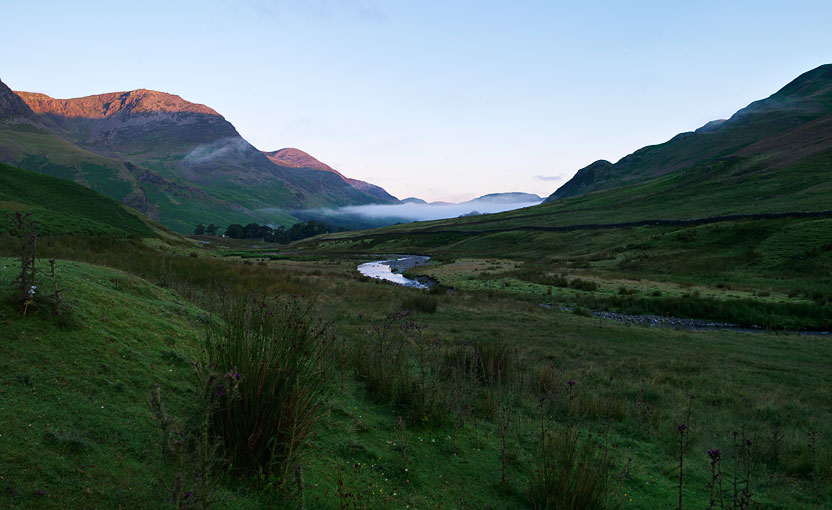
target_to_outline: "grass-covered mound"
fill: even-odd
[[[122,237],[133,236],[148,237],[154,235],[154,231],[138,214],[115,201],[83,186],[66,180],[30,171],[0,163],[0,212],[22,212],[31,214],[31,219],[37,223],[39,233],[43,235],[78,234]],[[0,215],[0,232],[9,229],[11,223],[4,215]]]
[[[0,465],[3,489],[0,493],[0,508],[160,508],[167,503],[175,471],[170,463],[163,462],[159,428],[152,415],[149,400],[153,383],[160,384],[169,409],[183,410],[188,393],[194,386],[193,369],[189,364],[205,335],[203,311],[181,301],[175,294],[120,271],[74,262],[59,261],[57,267],[58,283],[65,291],[64,326],[59,326],[47,310],[32,308],[24,318],[5,301],[0,309],[0,421]],[[7,289],[17,268],[14,259],[0,259],[0,288]]]

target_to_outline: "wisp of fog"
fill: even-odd
[[[299,218],[307,220],[312,219],[323,222],[352,229],[359,228],[369,228],[409,222],[434,220],[501,212],[537,205],[540,201],[493,202],[482,200],[475,200],[457,204],[436,204],[414,203],[362,205],[358,206],[346,206],[335,209],[310,209],[293,211],[293,215]]]

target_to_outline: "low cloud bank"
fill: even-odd
[[[476,212],[481,214],[501,212],[536,205],[541,202],[513,202],[511,203],[477,203],[443,204],[436,205],[412,203],[389,205],[371,205],[342,207],[334,211],[336,215],[341,214],[358,215],[373,218],[395,217],[408,219],[410,221],[421,221],[451,218]]]
[[[352,229],[377,227],[407,222],[444,219],[472,215],[502,212],[537,205],[542,201],[504,202],[490,202],[475,200],[458,204],[428,204],[410,203],[390,205],[375,205],[347,206],[336,209],[315,209],[294,211],[293,215],[301,219],[321,221],[334,225]]]

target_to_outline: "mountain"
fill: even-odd
[[[166,196],[176,201],[181,208],[187,205],[188,199],[197,202],[197,208],[208,209],[218,205],[203,192],[184,183],[171,181],[150,170],[139,167],[123,160],[109,157],[79,147],[56,133],[63,130],[49,117],[36,114],[24,100],[0,82],[0,160],[28,169],[70,180],[116,199],[154,218],[160,218],[158,211],[158,200],[151,201],[146,190],[150,185],[157,194]]]
[[[575,176],[552,194],[548,200],[554,200],[624,185],[629,185],[708,163],[735,157],[756,159],[769,169],[785,163],[807,157],[832,147],[832,64],[826,64],[803,74],[769,97],[755,102],[737,112],[727,120],[712,121],[693,132],[680,133],[665,143],[642,148],[614,163],[598,161],[578,171]]]
[[[6,85],[0,80],[0,120],[19,119],[31,119],[34,115],[32,111],[24,101],[18,96]]]
[[[275,164],[280,166],[311,171],[325,172],[336,176],[350,187],[358,191],[366,194],[374,198],[377,203],[398,203],[398,199],[386,192],[383,188],[357,179],[353,179],[346,177],[336,170],[320,161],[308,154],[298,149],[292,148],[286,148],[276,151],[263,153]]]
[[[523,203],[534,203],[541,202],[543,198],[534,194],[515,192],[507,192],[505,193],[495,193],[484,195],[475,199],[463,203],[466,204],[474,204],[483,203],[500,204]]]
[[[13,92],[4,85],[0,88],[0,161],[75,181],[131,206],[177,231],[189,233],[198,222],[219,224],[259,222],[290,224],[297,221],[290,211],[305,208],[391,202],[396,200],[380,188],[333,173],[273,161],[242,138],[231,123],[209,106],[189,102],[176,95],[144,89],[67,99],[56,99],[40,93]]]

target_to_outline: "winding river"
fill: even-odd
[[[420,282],[406,278],[399,273],[418,265],[425,265],[431,257],[421,256],[405,256],[385,260],[381,260],[369,262],[359,265],[357,269],[362,274],[371,278],[384,280],[401,285],[414,288],[425,289],[429,287]]]

